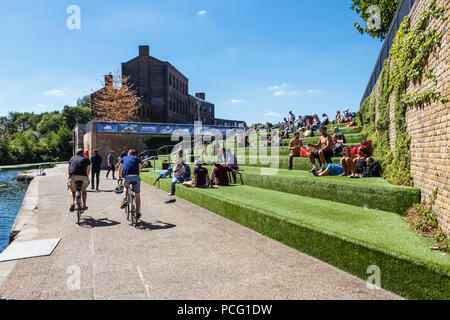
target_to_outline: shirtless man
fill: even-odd
[[[300,136],[299,132],[297,130],[294,134],[295,138],[290,141],[289,145],[289,149],[291,152],[289,158],[289,170],[292,170],[293,162],[293,158],[296,157],[300,157],[301,151],[303,144],[302,140],[299,138]]]
[[[310,160],[314,167],[309,172],[319,171],[315,163],[315,159],[320,159],[321,167],[320,171],[325,171],[327,166],[326,162],[326,158],[330,158],[333,156],[333,152],[332,148],[333,144],[332,142],[332,138],[327,132],[327,127],[322,125],[319,129],[322,135],[319,140],[317,144],[308,144],[308,146],[314,148],[318,148],[318,150],[311,152],[310,156]]]

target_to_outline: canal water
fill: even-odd
[[[22,170],[13,169],[9,170],[4,170],[0,169],[0,253],[8,246],[10,233],[12,226],[19,211],[26,192],[27,184],[16,181],[16,177]]]

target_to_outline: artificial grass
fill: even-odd
[[[352,143],[358,144],[362,142],[363,138],[361,133],[354,133],[356,134],[351,134],[345,135],[347,144],[354,144]],[[319,136],[315,137],[301,137],[301,139],[304,145],[309,144],[317,144],[319,140]],[[287,144],[292,140],[293,136],[293,134],[291,134],[289,139],[283,139],[283,144]]]
[[[342,133],[346,136],[348,134],[353,134],[360,133],[361,131],[361,127],[355,127],[345,128],[345,126],[339,128]],[[333,128],[336,126],[330,125],[326,127],[328,127],[328,134],[333,135],[334,133]],[[319,136],[321,135],[320,131],[317,130],[313,132],[314,134],[314,136]]]
[[[429,250],[424,241],[409,228],[399,215],[393,213],[356,207],[343,204],[248,186],[221,187],[217,190],[209,189],[193,189],[177,186],[177,196],[185,199],[292,247],[324,261],[365,280],[368,278],[367,268],[373,264],[381,268],[381,286],[408,299],[450,299],[450,258]],[[156,174],[142,174],[143,181],[152,183]],[[168,190],[170,186],[170,179],[161,180],[161,189]]]
[[[280,169],[267,175],[260,168],[250,167],[240,167],[246,185],[304,196],[322,199],[363,207],[377,209],[397,213],[403,215],[412,205],[421,201],[421,194],[419,189],[415,188],[391,185],[382,178],[373,178],[351,179],[347,177],[334,177],[330,176],[322,177],[316,177],[312,174],[305,171],[289,171],[284,169]]]

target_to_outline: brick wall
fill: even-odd
[[[440,224],[446,233],[450,235],[450,117],[449,113],[450,103],[433,103],[420,108],[411,107],[407,110],[406,117],[409,133],[411,137],[411,171],[414,178],[414,185],[422,190],[422,199],[427,200],[429,196],[437,187],[438,191],[434,209]],[[423,92],[430,89],[439,90],[444,97],[450,98],[450,10],[446,10],[447,21],[433,20],[428,29],[435,28],[444,35],[438,57],[431,56],[428,67],[433,68],[437,78],[437,85],[432,81],[424,78],[421,83],[409,85],[408,92]],[[430,4],[432,0],[417,0],[410,13],[412,25],[416,23],[419,16]],[[394,95],[390,96],[390,136],[391,148],[395,153]],[[437,0],[438,5],[450,5],[448,0]],[[377,92],[378,85],[373,89]]]
[[[125,146],[128,149],[135,149],[139,153],[146,150],[146,146],[144,142],[147,137],[141,134],[125,133],[109,133],[87,132],[84,137],[84,146],[89,152],[90,157],[93,149],[98,149],[99,153],[103,159],[102,167],[106,169],[107,163],[107,156],[110,150],[115,150],[115,158],[117,159]]]

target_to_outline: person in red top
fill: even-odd
[[[241,173],[241,172],[225,165],[221,165],[221,164],[216,162],[215,165],[215,169],[214,167],[213,173],[215,180],[215,184],[219,186],[229,186],[229,182],[228,173],[230,171],[236,173]]]

